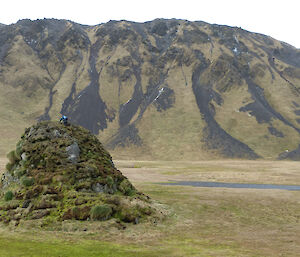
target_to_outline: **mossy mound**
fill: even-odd
[[[13,220],[50,219],[54,221],[59,221],[72,219],[79,220],[107,220],[114,217],[117,221],[131,222],[136,223],[141,219],[155,213],[155,209],[151,207],[150,198],[137,191],[127,178],[122,175],[120,171],[116,169],[109,154],[95,136],[85,129],[76,125],[65,126],[57,122],[42,122],[27,129],[17,144],[16,149],[8,154],[9,162],[6,166],[6,170],[1,179],[0,196],[0,221],[7,222]]]

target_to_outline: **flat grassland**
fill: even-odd
[[[116,165],[122,172],[140,190],[162,205],[168,214],[164,220],[155,224],[149,222],[136,225],[126,225],[126,229],[122,229],[111,226],[109,221],[100,224],[95,222],[78,223],[74,221],[63,224],[60,231],[35,226],[31,228],[0,225],[0,256],[44,256],[48,257],[81,256],[211,256],[246,256],[300,256],[300,191],[248,189],[208,188],[181,186],[170,186],[157,184],[163,182],[183,180],[228,182],[245,183],[256,183],[300,185],[300,162],[218,160],[218,161],[185,162],[137,161],[115,161]],[[3,171],[6,160],[0,157],[0,171]]]

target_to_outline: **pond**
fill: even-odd
[[[238,183],[231,183],[215,182],[195,181],[173,181],[175,182],[159,183],[163,185],[183,186],[204,187],[228,188],[235,188],[256,189],[276,189],[283,190],[300,191],[300,185],[285,185],[265,184],[258,184]]]

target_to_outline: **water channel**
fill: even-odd
[[[258,184],[238,183],[231,183],[215,182],[195,181],[176,181],[172,182],[162,183],[159,184],[165,185],[182,186],[203,187],[227,188],[234,188],[255,189],[276,189],[283,190],[300,191],[300,185],[285,185],[265,184]]]

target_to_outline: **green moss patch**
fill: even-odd
[[[5,201],[9,201],[13,199],[13,192],[11,191],[7,191],[4,195],[4,199]]]

